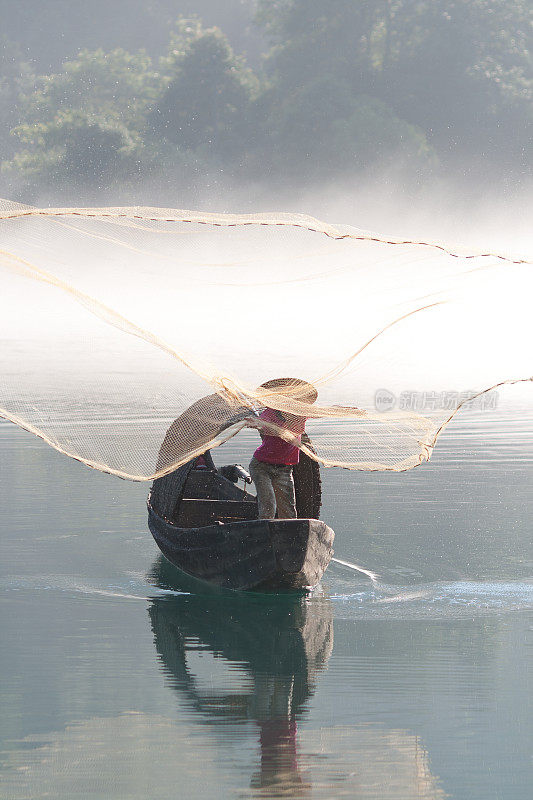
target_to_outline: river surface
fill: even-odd
[[[2,599],[0,797],[10,800],[49,798],[56,800],[168,800],[172,798],[356,798],[360,800],[410,800],[414,798],[468,800],[531,800],[533,784],[533,414],[478,414],[452,423],[429,463],[403,474],[323,470],[323,518],[336,531],[335,557],[376,572],[377,581],[332,562],[319,588],[309,598],[192,590],[159,555],[146,526],[146,484],[128,484],[70,461],[12,425],[0,423],[0,587]],[[254,446],[251,431],[214,453],[218,463],[247,462]]]

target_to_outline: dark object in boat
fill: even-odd
[[[252,484],[252,479],[248,472],[240,465],[234,464],[236,465],[231,465],[223,466],[218,470],[221,475],[235,484],[240,480],[243,480],[247,484]]]
[[[149,528],[160,550],[171,563],[187,574],[222,588],[288,591],[309,589],[319,582],[332,556],[333,531],[323,522],[317,519],[321,503],[321,484],[318,464],[302,452],[299,463],[294,469],[294,474],[298,519],[280,520],[257,520],[257,500],[215,469],[196,469],[194,459],[168,475],[154,481],[148,500]]]

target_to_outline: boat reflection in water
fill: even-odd
[[[310,603],[305,597],[292,595],[258,595],[213,591],[200,587],[196,581],[193,585],[161,557],[154,565],[150,578],[158,587],[178,589],[192,592],[172,598],[162,597],[152,599],[149,611],[156,648],[173,687],[187,698],[189,706],[213,721],[237,722],[255,722],[258,727],[261,756],[260,769],[251,779],[251,786],[264,795],[305,795],[310,788],[298,765],[297,723],[306,703],[313,693],[318,672],[325,668],[333,647],[333,626],[330,602]],[[207,652],[232,668],[232,691],[212,689],[216,679],[210,672],[207,680],[202,678],[200,660],[195,656]],[[244,673],[239,692],[235,693],[236,674]]]
[[[216,730],[214,748],[204,740],[198,751],[201,781],[203,763],[210,763],[214,752],[217,763],[210,766],[228,776],[235,791],[252,788],[257,796],[303,798],[311,795],[318,800],[334,797],[356,797],[360,800],[444,800],[446,794],[431,769],[429,757],[421,736],[415,732],[418,719],[405,712],[413,724],[404,726],[390,724],[397,715],[398,702],[416,709],[419,694],[412,684],[412,673],[398,675],[398,655],[407,645],[388,624],[359,631],[352,625],[347,639],[345,625],[339,624],[333,677],[324,675],[333,649],[333,603],[326,595],[313,596],[247,593],[216,590],[180,573],[161,556],[152,569],[150,581],[162,589],[180,590],[189,594],[160,596],[150,600],[149,612],[156,649],[169,684],[181,697],[180,725],[207,723]],[[327,703],[335,706],[325,714],[319,698],[313,705],[313,714],[307,718],[306,709],[322,672]],[[250,765],[248,742],[251,724],[255,726],[260,752],[259,770]],[[404,681],[406,700],[398,690],[397,681]],[[343,685],[334,686],[341,668]],[[390,663],[390,670],[383,675],[383,663]],[[254,747],[253,763],[259,761]],[[354,654],[359,667],[354,670]]]

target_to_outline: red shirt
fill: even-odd
[[[263,434],[263,442],[255,452],[254,457],[261,462],[283,466],[296,465],[299,461],[299,448],[279,437],[273,435]],[[288,421],[281,412],[268,408],[260,414],[260,419],[270,422],[296,435],[301,443],[301,437],[304,432],[306,419],[302,417],[290,417]]]

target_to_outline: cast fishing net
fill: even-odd
[[[56,449],[94,468],[136,481],[163,475],[237,433],[251,416],[267,406],[288,415],[304,416],[314,449],[311,456],[323,464],[363,470],[407,470],[428,459],[438,437],[458,409],[484,396],[498,383],[531,380],[531,265],[526,259],[502,254],[463,252],[437,245],[380,237],[346,226],[332,226],[301,215],[272,214],[235,216],[150,208],[35,208],[0,201],[1,346],[0,415],[41,437]],[[302,390],[303,380],[317,388],[318,399]],[[288,376],[300,381],[273,381]]]

